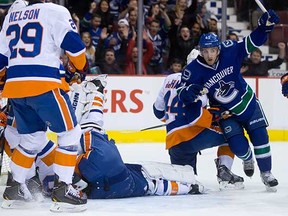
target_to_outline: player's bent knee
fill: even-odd
[[[72,146],[77,146],[80,141],[80,140],[82,133],[81,129],[78,123],[74,128],[68,131],[63,132],[59,133],[58,134],[58,142],[59,146],[66,147],[64,146],[69,146],[74,145]]]
[[[37,152],[38,153],[42,151],[42,150],[45,146],[47,142],[46,132],[44,131],[39,131],[34,133],[28,134],[20,134],[20,140],[21,140],[20,144],[24,149]]]
[[[11,126],[7,125],[4,133],[6,139],[9,144],[11,150],[12,149],[13,149],[17,147],[18,144],[19,146],[20,140],[20,136],[16,128]]]

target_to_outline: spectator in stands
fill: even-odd
[[[238,41],[239,41],[239,38],[237,34],[233,32],[229,32],[231,33],[228,33],[227,38],[227,40]]]
[[[218,25],[217,27],[218,20],[216,16],[215,15],[211,15],[211,16],[208,22],[208,28],[207,32],[212,32],[216,34],[218,36],[220,36],[220,31],[218,29]]]
[[[128,4],[124,6],[125,8],[120,11],[120,13],[118,17],[118,19],[126,19],[128,18],[128,14],[130,10],[136,10],[137,12],[138,8],[138,4],[137,0],[129,0]],[[124,0],[123,2],[125,2]]]
[[[112,32],[113,22],[113,15],[111,15],[110,10],[109,1],[107,0],[100,0],[100,1],[96,9],[96,13],[100,15],[101,17],[101,27],[104,28],[104,27],[108,29],[106,30],[111,33]]]
[[[123,74],[123,72],[119,65],[118,64],[115,57],[115,51],[113,49],[109,48],[105,50],[104,58],[99,64],[99,66],[101,73],[106,74]]]
[[[212,14],[212,12],[208,10],[207,9],[206,5],[206,1],[202,1],[201,3],[198,3],[197,10],[197,18],[196,16],[197,21],[200,25],[202,24],[201,28],[205,29],[204,28],[208,29],[208,25],[210,18]]]
[[[176,58],[180,59],[182,62],[186,63],[186,60],[188,55],[194,47],[198,45],[198,40],[195,40],[192,36],[190,30],[187,26],[181,26],[179,30],[179,32],[177,28],[176,30],[175,24],[169,32],[170,45],[170,49],[168,63],[171,64],[173,59]]]
[[[118,22],[118,27],[117,31],[112,32],[112,34],[108,36],[108,37],[105,41],[105,48],[112,48],[115,52],[115,56],[118,63],[119,61],[120,68],[121,66],[122,71],[124,71],[126,64],[125,59],[126,61],[126,54],[128,43],[132,36],[132,34],[128,31],[130,30],[128,21],[125,19],[120,19]]]
[[[196,1],[193,0],[191,5],[188,8],[188,1],[186,0],[177,0],[175,6],[174,10],[169,11],[168,14],[169,17],[171,21],[172,25],[176,25],[178,26],[185,25],[189,27],[195,22],[196,22],[196,15],[197,5],[198,1],[194,0]]]
[[[135,9],[131,9],[128,13],[128,21],[131,28],[133,28],[137,33],[137,27],[138,11]]]
[[[200,37],[202,33],[201,27],[199,23],[197,22],[196,22],[192,25],[191,32],[192,38],[193,38],[196,44],[198,44],[200,39]]]
[[[171,64],[168,70],[164,71],[163,74],[165,75],[169,75],[174,73],[178,73],[182,71],[183,67],[183,61],[177,58],[174,58],[171,62]]]
[[[96,49],[102,32],[107,32],[107,28],[106,27],[102,28],[101,25],[101,21],[102,19],[100,15],[96,13],[93,13],[90,21],[89,18],[90,14],[87,13],[82,21],[81,20],[82,31],[88,31],[90,34],[92,39],[93,47],[94,45]],[[89,23],[86,22],[89,21]]]
[[[280,66],[283,62],[285,58],[286,51],[285,50],[285,43],[280,42],[278,45],[279,49],[279,54],[277,59],[272,61],[268,61],[268,60],[261,61],[262,54],[261,50],[257,48],[250,54],[250,58],[247,60],[243,62],[243,65],[241,69],[241,72],[243,76],[268,76],[268,70]]]
[[[133,31],[133,35],[131,39],[128,44],[126,59],[127,65],[125,69],[125,74],[132,75],[136,75],[137,73],[138,50],[138,49],[136,45],[136,38],[137,36],[136,31]],[[149,38],[146,31],[144,29],[143,32],[143,40],[145,41],[146,49],[143,54],[142,63],[142,74],[145,75],[147,74],[147,69],[146,67],[151,59],[153,55],[153,44]]]
[[[165,20],[163,25],[160,25],[160,21],[155,19],[150,24],[148,28],[148,35],[151,41],[153,42],[154,52],[153,56],[148,66],[148,74],[161,74],[163,70],[164,66],[163,62],[163,53],[166,46],[167,45],[166,40],[168,37],[168,32],[170,28],[171,24],[169,17],[168,17],[167,13],[160,8],[160,12],[162,16],[163,19]]]
[[[147,14],[145,16],[145,24],[148,25],[154,20],[156,19],[160,21],[161,25],[161,19],[163,20],[161,16],[160,9],[160,4],[156,2],[157,3],[152,3],[148,10]]]
[[[89,65],[90,68],[95,66],[95,60],[96,52],[96,48],[93,46],[92,41],[91,34],[88,32],[82,32],[81,34],[81,38],[86,48],[86,57],[88,61]]]

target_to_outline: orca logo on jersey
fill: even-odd
[[[221,80],[217,83],[219,84],[219,88],[215,88],[214,98],[218,101],[224,104],[228,103],[232,101],[237,97],[238,91],[238,90],[234,88],[235,85],[233,81],[226,83],[222,80]]]

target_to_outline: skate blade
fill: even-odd
[[[268,192],[276,193],[277,192],[277,188],[274,186],[275,187],[270,187],[265,185],[267,193]]]
[[[33,207],[33,203],[28,201],[20,200],[6,200],[4,199],[1,205],[1,208],[6,209],[25,209],[31,207],[31,208]],[[34,204],[35,206],[35,203]]]
[[[57,202],[55,202],[51,205],[50,210],[52,212],[69,212],[73,213],[74,212],[82,212],[87,210],[87,206],[86,204],[80,205],[76,205],[65,203]]]
[[[233,184],[232,184],[227,181],[221,181],[223,182],[219,182],[219,189],[222,190],[240,190],[245,188],[244,183],[242,182],[237,182]]]

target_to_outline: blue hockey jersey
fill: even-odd
[[[256,101],[256,97],[253,91],[243,78],[240,72],[242,62],[246,56],[252,52],[257,47],[263,44],[267,38],[267,34],[256,28],[249,36],[238,42],[229,40],[225,41],[221,44],[220,53],[215,64],[211,66],[207,64],[202,56],[198,56],[196,60],[192,61],[185,69],[182,74],[182,84],[187,85],[192,84],[201,84],[209,90],[208,97],[212,104],[220,105],[226,109],[231,111],[238,119],[248,119],[254,111]]]

